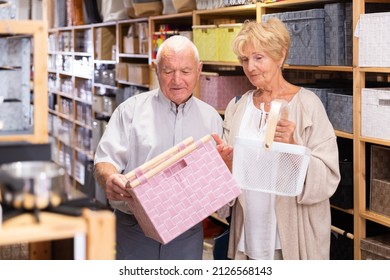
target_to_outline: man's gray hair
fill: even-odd
[[[194,55],[197,62],[198,63],[200,62],[198,49],[192,41],[186,37],[181,35],[174,35],[165,40],[158,49],[158,50],[155,62],[158,68],[158,66],[160,62],[162,54],[163,53],[165,48],[168,48],[172,50],[176,53],[177,53],[189,47],[193,49]]]

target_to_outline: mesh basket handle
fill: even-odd
[[[264,148],[267,150],[271,148],[272,146],[275,133],[278,120],[279,120],[281,116],[283,119],[288,119],[288,103],[286,100],[276,99],[272,101],[272,103],[271,108],[268,116],[266,133],[265,135]]]
[[[171,165],[193,151],[198,147],[200,143],[205,143],[211,140],[211,135],[206,135],[196,142],[194,142],[186,147],[186,148],[175,154],[167,159],[168,160],[161,161],[151,169],[146,172],[143,177],[139,179],[137,178],[132,181],[130,181],[130,186],[133,188],[139,185],[142,181],[147,180]]]
[[[126,178],[130,181],[134,180],[139,177],[141,176],[149,170],[154,168],[166,160],[174,154],[179,152],[179,151],[183,150],[189,145],[194,142],[193,138],[189,137],[178,144],[169,149],[157,156],[142,165],[126,174],[125,175]]]

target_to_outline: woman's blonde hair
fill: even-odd
[[[245,21],[240,31],[233,41],[232,44],[233,51],[239,58],[244,55],[244,50],[247,45],[250,44],[256,49],[261,49],[275,61],[280,60],[285,54],[284,60],[287,58],[290,45],[290,35],[284,23],[276,18],[270,18],[265,22]]]

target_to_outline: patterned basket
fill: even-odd
[[[390,258],[390,235],[382,235],[378,236],[375,236],[366,238],[361,240],[361,249],[362,259],[365,260],[389,260]]]
[[[233,167],[233,175],[242,189],[252,190],[284,196],[297,196],[302,192],[311,153],[310,149],[304,146],[273,142],[276,125],[279,115],[279,108],[275,105],[280,103],[273,100],[271,108],[268,118],[266,135],[264,140],[236,136],[234,148]]]
[[[246,76],[222,76],[217,73],[207,72],[202,72],[200,79],[200,99],[209,104],[218,110],[225,110],[230,100],[234,98],[235,96],[243,94],[249,90],[255,87],[251,84]]]
[[[200,140],[195,142],[189,139],[172,148],[126,175],[129,180],[131,186],[128,190],[132,198],[132,202],[128,203],[145,235],[165,244],[186,231],[235,198],[240,194],[240,190],[227,167],[223,161],[211,140],[211,136],[207,135]]]
[[[355,36],[359,37],[359,67],[390,67],[390,48],[387,46],[390,39],[390,35],[388,31],[388,27],[390,24],[390,13],[380,13],[360,14],[359,24],[356,26]]]
[[[324,9],[311,9],[309,10],[266,14],[262,16],[262,21],[266,21],[271,17],[276,17],[285,23],[291,37],[291,45],[288,57],[286,61],[287,64],[296,65],[325,65],[325,19],[324,21],[325,14]]]
[[[390,149],[381,146],[373,145],[371,147],[371,171],[370,194],[370,204],[369,206],[370,210],[381,214],[390,216]]]
[[[236,55],[234,53],[231,46],[234,39],[237,35],[241,29],[242,25],[241,23],[236,23],[234,24],[221,24],[219,25],[217,30],[218,44],[218,53],[219,61],[226,62],[237,62],[238,64],[238,59]]]
[[[390,128],[388,125],[388,119],[390,115],[390,88],[362,88],[362,105],[361,112],[362,132],[362,136],[390,140]]]
[[[193,40],[199,51],[199,56],[202,61],[219,61],[217,45],[218,47],[217,29],[217,25],[199,25],[197,26],[193,26]]]

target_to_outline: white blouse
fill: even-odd
[[[242,196],[244,215],[244,223],[242,235],[238,245],[238,249],[250,258],[255,259],[270,260],[274,259],[274,251],[281,248],[279,237],[277,229],[277,224],[275,210],[275,195],[251,190],[242,190]],[[253,92],[248,98],[245,112],[240,127],[239,136],[251,138],[255,138],[264,139],[264,134],[266,127],[266,121],[268,113],[264,109],[264,104],[260,104],[260,109],[256,108],[253,102]]]

